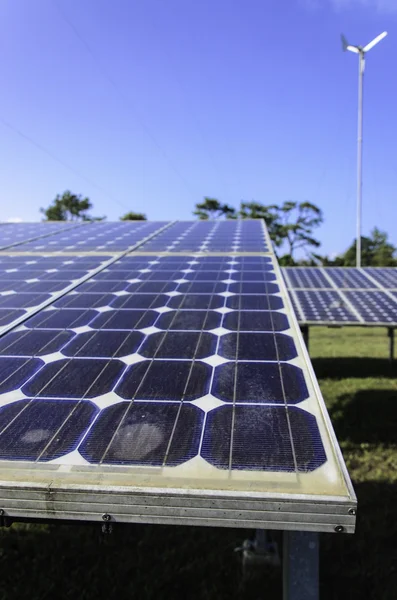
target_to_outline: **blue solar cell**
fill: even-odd
[[[0,326],[4,326],[10,324],[14,321],[19,318],[25,314],[25,310],[5,309],[0,309]]]
[[[76,328],[89,325],[99,314],[93,310],[86,310],[68,309],[61,311],[45,310],[30,318],[25,324],[26,327],[31,328],[55,329]]]
[[[285,314],[274,311],[248,311],[240,310],[225,315],[223,326],[234,331],[281,331],[289,328],[290,327],[287,316]]]
[[[242,469],[249,470],[310,472],[324,464],[327,459],[316,421],[314,416],[307,412],[291,406],[286,411],[285,407],[241,406],[227,406],[219,407],[208,414],[201,452],[203,458],[220,469]]]
[[[82,359],[75,358],[71,359],[66,358],[44,365],[32,379],[22,387],[23,393],[27,396],[55,398],[59,397],[72,398],[93,398],[111,391],[122,372],[124,367],[123,363],[117,360],[110,361],[98,358]]]
[[[43,461],[53,460],[72,451],[77,445],[90,423],[96,411],[92,404],[66,400],[51,401],[47,400],[36,401],[28,400],[14,403],[0,408],[0,459]],[[2,425],[7,425],[3,430]]]
[[[108,464],[132,464],[152,466],[175,466],[187,461],[198,454],[199,444],[204,414],[198,409],[191,405],[172,403],[125,402],[104,409],[81,446],[81,453],[88,462]]]
[[[36,331],[28,330],[10,332],[7,336],[0,338],[0,355],[23,356],[38,356],[50,354],[61,350],[74,336],[73,332],[67,331],[60,331],[55,334],[49,330],[40,330]]]
[[[279,360],[286,361],[293,359],[297,356],[295,345],[292,338],[283,334],[263,333],[247,333],[239,331],[238,333],[233,333],[227,334],[221,337],[219,351],[220,356],[231,360],[246,361],[250,360],[275,361]]]
[[[186,400],[193,400],[205,395],[208,391],[211,370],[208,365],[198,362],[175,360],[143,361],[128,368],[125,375],[114,391],[123,399],[162,400],[176,401],[181,399]]]
[[[143,356],[149,358],[155,357],[158,359],[168,358],[183,359],[200,359],[208,357],[215,354],[217,338],[209,333],[184,331],[183,332],[167,331],[153,334],[147,337],[139,352]]]
[[[40,359],[32,358],[5,357],[1,355],[0,360],[0,371],[1,375],[0,388],[0,394],[18,389],[27,381],[39,370],[43,363]]]
[[[303,373],[301,369],[287,363],[245,362],[239,361],[222,365],[215,368],[215,375],[212,393],[217,397],[225,402],[258,403],[288,403],[295,404],[304,400],[309,396]]]
[[[138,349],[144,338],[142,333],[135,331],[90,331],[74,336],[74,338],[62,351],[65,356],[72,357],[95,357],[104,358],[121,357],[132,354]]]
[[[226,302],[226,306],[235,310],[277,310],[283,308],[284,306],[283,300],[278,296],[274,296],[267,293],[259,295],[253,294],[240,294],[229,297]]]
[[[153,325],[159,314],[151,310],[110,310],[99,314],[90,324],[91,327],[95,329],[123,329],[127,330],[138,329],[144,329]]]
[[[158,320],[156,326],[161,329],[180,330],[209,330],[217,328],[221,325],[222,315],[213,311],[199,311],[182,310],[166,313],[161,315]]]

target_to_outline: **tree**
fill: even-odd
[[[121,219],[120,220],[124,221],[133,220],[131,221],[142,220],[147,220],[147,218],[145,214],[141,213],[137,213],[130,211],[132,212],[128,212],[119,218]]]
[[[205,197],[203,203],[196,203],[196,210],[192,213],[196,216],[201,220],[207,220],[211,218],[214,219],[222,217],[231,218],[235,218],[236,212],[234,208],[226,204],[222,204],[217,200],[209,197]]]
[[[313,229],[319,226],[323,221],[323,215],[321,209],[312,203],[306,202],[297,203],[299,202],[286,201],[281,207],[277,207],[278,219],[273,223],[274,235],[277,241],[275,245],[281,245],[284,241],[288,247],[288,255],[294,260],[294,252],[299,249],[307,249],[307,247],[319,247],[322,243],[313,237]]]
[[[396,247],[388,241],[388,234],[375,227],[370,233],[370,237],[361,236],[361,262],[362,266],[393,266],[397,265],[397,260],[395,257]],[[356,266],[356,238],[352,244],[344,254],[339,258],[344,266]]]
[[[61,195],[57,195],[52,204],[47,209],[41,208],[40,210],[45,216],[45,220],[52,221],[85,221],[102,220],[106,217],[91,217],[87,212],[92,208],[92,204],[88,197],[83,198],[79,195],[73,194],[68,190]]]

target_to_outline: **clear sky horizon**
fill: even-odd
[[[2,190],[0,219],[41,220],[40,207],[47,207],[57,194],[67,189],[90,198],[94,205],[93,214],[115,220],[129,210],[145,213],[152,220],[193,218],[194,204],[209,195],[237,208],[241,200],[272,204],[291,200],[315,202],[324,212],[325,224],[315,233],[322,243],[320,252],[333,255],[347,249],[355,236],[356,202],[357,56],[341,51],[340,35],[342,31],[352,44],[365,44],[385,29],[390,34],[368,54],[364,88],[364,147],[363,236],[375,226],[387,231],[392,242],[397,245],[397,171],[395,146],[396,132],[397,81],[394,57],[397,50],[397,0],[219,0],[39,0],[4,0],[0,5],[0,65],[2,80],[0,103],[0,151]]]

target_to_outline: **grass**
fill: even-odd
[[[281,599],[281,574],[278,568],[264,572],[262,581],[242,582],[240,563],[233,550],[247,535],[244,530],[154,526],[119,526],[104,544],[98,526],[15,525],[10,529],[0,529],[0,599],[43,600],[48,598],[89,600],[98,599],[151,599],[183,597],[204,600],[271,597],[275,600]],[[394,600],[397,595],[397,365],[388,364],[388,342],[385,329],[346,328],[342,329],[312,328],[310,332],[310,351],[319,381],[358,496],[359,503],[357,532],[354,536],[323,534],[321,540],[321,598],[327,600],[344,598]]]

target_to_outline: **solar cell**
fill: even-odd
[[[168,222],[127,221],[123,222],[110,222],[90,223],[77,227],[71,231],[59,232],[55,235],[20,244],[12,249],[17,252],[119,252],[127,249],[164,227]]]

